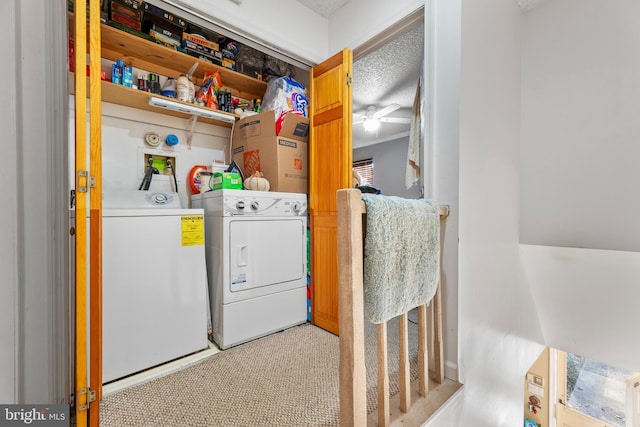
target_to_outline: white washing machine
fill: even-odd
[[[204,213],[202,209],[181,209],[178,195],[174,193],[155,193],[147,191],[104,192],[103,204],[103,382],[109,382],[195,352],[208,348],[207,328],[208,312],[208,299],[204,240]]]
[[[204,209],[208,279],[212,314],[213,338],[220,348],[224,349],[307,321],[306,288],[306,253],[307,199],[305,194],[222,189],[192,196],[192,207]]]

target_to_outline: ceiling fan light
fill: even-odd
[[[366,118],[363,122],[364,131],[373,132],[378,130],[380,126],[380,121],[376,118]]]

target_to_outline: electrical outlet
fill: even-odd
[[[170,161],[174,172],[177,169],[176,158],[175,156],[162,155],[149,153],[145,153],[143,160],[143,167],[145,171],[148,166],[150,161],[152,166],[157,169],[159,174],[162,175],[170,176],[173,174],[172,170],[169,166],[168,160]]]

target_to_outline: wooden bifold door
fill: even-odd
[[[311,69],[310,93],[311,103],[310,123],[311,127],[309,151],[309,197],[311,240],[312,323],[335,334],[339,334],[338,319],[337,223],[336,191],[351,186],[352,152],[352,51],[345,49]]]

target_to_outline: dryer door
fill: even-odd
[[[264,218],[254,218],[249,219],[245,218],[229,221],[229,281],[227,285],[233,300],[237,300],[264,295],[306,285],[306,246],[305,242],[306,218],[299,217],[282,219]]]

